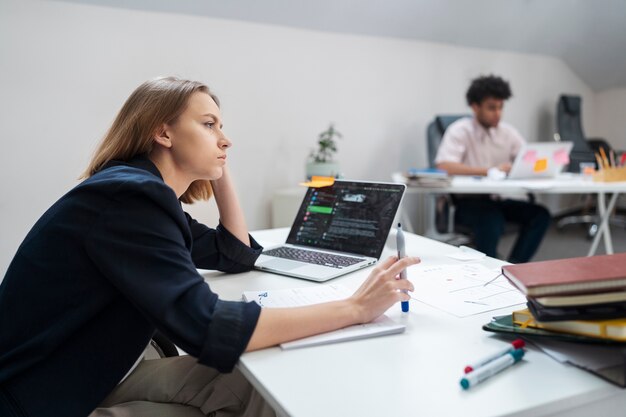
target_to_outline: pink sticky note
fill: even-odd
[[[524,162],[529,163],[535,163],[535,162],[537,159],[537,152],[534,150],[528,150],[523,156],[522,158]]]
[[[553,157],[554,161],[558,164],[564,165],[569,164],[569,156],[567,151],[563,149],[558,149],[560,150],[555,151],[553,155]]]

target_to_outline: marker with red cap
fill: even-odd
[[[520,361],[523,357],[525,353],[523,349],[515,349],[506,353],[474,371],[467,374],[461,379],[460,384],[462,388],[466,390],[475,385],[511,366]]]
[[[525,346],[525,342],[521,339],[517,339],[512,342],[510,346],[506,348],[489,355],[476,362],[465,367],[464,371],[466,375],[467,374],[492,361],[500,357],[517,349],[521,349]]]

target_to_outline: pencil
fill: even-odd
[[[598,153],[594,153],[598,166],[598,170],[602,170],[603,168],[603,164],[601,159]]]
[[[602,157],[602,161],[605,163],[605,167],[607,168],[609,167],[609,163],[607,158],[606,153],[603,147],[600,147],[599,149]]]
[[[615,153],[614,150],[610,150],[609,157],[610,155],[610,162],[612,167],[616,167]]]

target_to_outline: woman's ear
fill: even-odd
[[[168,124],[164,124],[156,130],[154,136],[154,141],[158,144],[167,148],[171,148],[172,144],[170,137],[169,128]]]

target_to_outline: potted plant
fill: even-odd
[[[319,134],[318,139],[318,148],[309,154],[309,159],[306,165],[306,175],[309,180],[313,176],[323,176],[338,177],[340,172],[339,164],[333,160],[333,156],[337,151],[336,139],[343,137],[334,127],[335,126],[331,123],[327,129]]]

